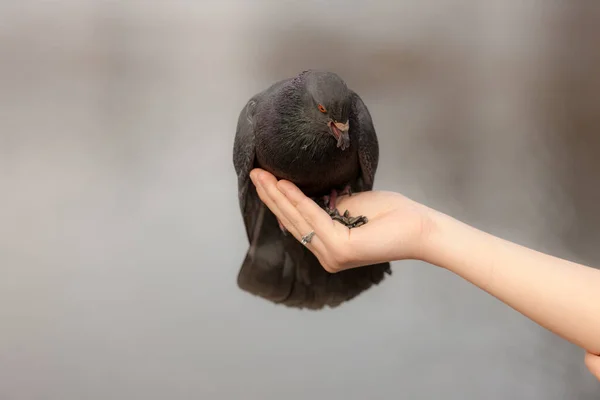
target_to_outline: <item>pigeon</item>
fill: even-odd
[[[348,210],[341,215],[335,207],[337,196],[372,190],[379,159],[379,144],[370,112],[358,94],[349,88],[343,79],[334,72],[314,70],[306,70],[293,77],[278,81],[249,99],[239,114],[233,148],[233,162],[238,182],[238,199],[249,245],[237,277],[237,285],[242,290],[271,302],[293,308],[314,310],[337,307],[383,281],[386,274],[391,274],[390,263],[386,262],[332,273],[326,271],[309,249],[289,234],[271,211],[262,203],[249,177],[250,170],[259,167],[270,172],[277,178],[291,181],[306,195],[319,202],[334,220],[356,230],[369,221],[367,216],[350,216]]]

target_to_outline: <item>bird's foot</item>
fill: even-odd
[[[339,193],[339,196],[343,196],[346,195],[351,196],[353,193],[350,185],[346,185],[344,189]]]
[[[342,196],[346,195],[350,196],[352,195],[352,191],[350,185],[346,185],[344,189],[340,192],[339,193],[336,189],[332,189],[329,196],[324,196],[323,200],[327,207],[332,210],[336,208],[336,204],[338,196]]]

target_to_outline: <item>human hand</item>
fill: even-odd
[[[600,356],[587,352],[585,358],[585,363],[587,367],[594,376],[599,380],[600,380]]]
[[[300,241],[303,236],[314,230],[315,235],[306,246],[317,257],[324,269],[332,273],[355,267],[408,258],[420,259],[424,240],[430,226],[429,211],[426,207],[395,192],[375,191],[364,192],[338,197],[336,205],[341,214],[348,209],[351,216],[365,215],[369,222],[357,228],[350,229],[340,223],[335,221],[318,205],[311,199],[306,196],[291,182],[282,180],[278,182],[273,175],[261,169],[254,169],[250,175],[260,198],[295,238]]]

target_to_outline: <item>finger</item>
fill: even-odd
[[[258,168],[253,168],[249,174],[251,179],[255,186],[259,184],[276,184],[277,180],[274,175],[265,170]]]
[[[256,169],[250,172],[250,177],[256,188],[258,196],[261,200],[279,220],[286,229],[295,236],[297,236],[299,232],[294,232],[295,228],[291,222],[286,217],[277,206],[265,188],[265,186],[275,186],[276,182],[276,178],[271,174],[266,171],[260,169]]]
[[[585,357],[585,361],[586,365],[592,374],[599,380],[600,380],[600,356],[592,354],[593,353],[587,353]]]
[[[259,170],[255,172],[251,173],[251,178],[255,183],[259,197],[277,217],[285,227],[297,240],[301,242],[304,235],[309,234],[313,229],[301,216],[298,212],[276,186],[277,180],[272,174]],[[315,235],[307,245],[311,251],[316,252],[322,251],[324,248],[321,241]]]
[[[256,179],[261,182],[262,187],[266,192],[270,200],[273,201],[275,207],[280,211],[282,216],[293,225],[294,231],[299,234],[294,236],[301,242],[303,236],[308,234],[315,229],[304,219],[300,213],[277,187],[276,182],[272,180],[270,176],[267,175],[263,177],[262,175]],[[315,250],[318,250],[319,246],[315,241],[314,246]]]
[[[335,223],[329,215],[309,197],[305,196],[303,192],[292,183],[288,181],[279,181],[277,185],[279,189],[292,206],[296,209],[301,218],[307,222],[315,231],[315,232],[325,240],[332,237],[337,233],[334,226]]]
[[[270,211],[274,214],[281,223],[292,235],[297,236],[298,234],[295,227],[285,216],[273,201],[267,193],[261,186],[257,186],[256,189],[259,197]]]

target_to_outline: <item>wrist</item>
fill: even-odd
[[[436,210],[427,208],[425,213],[419,248],[418,260],[447,269],[449,269],[455,250],[453,246],[454,242],[464,242],[464,233],[460,229],[461,223],[453,218]]]
[[[432,263],[436,250],[439,246],[440,237],[443,233],[443,222],[442,220],[445,215],[435,210],[418,203],[420,218],[417,228],[415,246],[413,246],[413,251],[410,257],[416,260]]]
[[[480,284],[484,284],[489,269],[501,253],[496,238],[450,216],[432,209],[429,214],[429,232],[424,236],[420,260],[445,269],[464,277],[475,274],[483,276],[465,278],[469,280],[476,279]],[[495,257],[489,258],[494,253]]]

